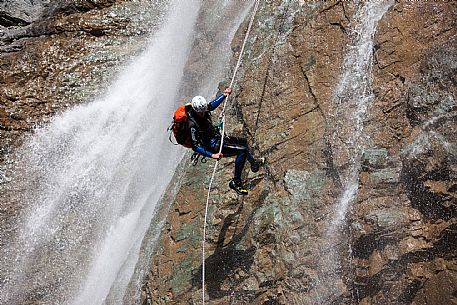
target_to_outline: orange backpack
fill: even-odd
[[[188,103],[190,104],[183,105],[177,108],[177,109],[174,113],[172,125],[167,130],[171,130],[178,144],[179,144],[187,148],[192,148],[192,143],[191,136],[188,124],[189,119],[188,112],[188,107],[192,104]],[[171,133],[169,139],[173,144],[176,144],[171,141]]]

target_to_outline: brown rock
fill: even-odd
[[[438,273],[425,282],[424,287],[418,294],[414,299],[413,303],[419,305],[432,304],[457,304],[454,295],[453,297],[454,292],[457,287],[457,273],[450,271],[443,271]]]

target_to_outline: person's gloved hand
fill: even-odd
[[[232,89],[231,87],[227,87],[224,92],[224,96],[226,96],[227,97],[230,93],[231,95]]]

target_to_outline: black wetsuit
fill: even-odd
[[[205,157],[210,157],[219,151],[221,136],[217,127],[213,126],[210,112],[217,108],[226,97],[222,95],[212,101],[208,106],[208,110],[203,117],[200,117],[190,106],[188,110],[189,118],[189,128],[191,133],[192,143],[192,149]],[[251,164],[255,161],[250,152],[245,138],[230,136],[225,136],[222,151],[224,157],[236,156],[235,165],[234,178],[240,180],[243,168],[247,159]]]

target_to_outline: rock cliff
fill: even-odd
[[[351,108],[353,96],[337,93],[347,57],[358,34],[359,14],[366,2],[337,1],[269,0],[262,2],[249,40],[228,112],[228,133],[246,136],[256,156],[266,156],[267,164],[256,174],[245,171],[245,179],[250,189],[249,196],[239,197],[227,188],[233,169],[233,159],[223,159],[211,198],[207,228],[206,291],[209,304],[457,304],[456,222],[457,170],[456,160],[457,38],[457,8],[452,1],[394,1],[377,24],[371,52],[373,65],[369,69],[369,103],[357,125],[350,119],[356,109]],[[14,230],[12,223],[21,209],[20,195],[23,185],[9,179],[16,164],[15,148],[37,127],[73,105],[86,102],[104,90],[103,86],[127,57],[141,51],[148,33],[160,24],[164,1],[90,0],[72,1],[20,1],[0,2],[0,220],[2,247]],[[201,302],[201,247],[205,198],[213,161],[196,166],[186,165],[179,190],[169,212],[142,291],[142,304],[188,304]],[[338,204],[350,190],[348,180],[352,171],[356,172],[357,184],[341,223],[335,221]],[[244,38],[247,21],[241,25],[232,42],[233,66]],[[205,58],[194,53],[187,66],[187,78],[192,80],[194,68]],[[26,292],[30,305],[40,299],[40,291]]]
[[[357,128],[344,120],[356,109],[346,107],[346,96],[336,96],[346,56],[350,51],[357,32],[357,16],[363,4],[344,1],[315,2],[301,1],[266,1],[261,5],[243,62],[243,74],[238,78],[234,97],[231,102],[229,132],[246,136],[256,155],[265,156],[268,161],[260,174],[245,173],[250,192],[248,197],[239,197],[227,188],[233,169],[233,159],[223,160],[210,201],[207,236],[206,279],[208,304],[453,304],[457,302],[456,243],[456,84],[457,10],[452,2],[422,2],[394,1],[378,23],[372,50],[373,64],[370,70],[372,99],[362,119],[360,141],[355,148],[359,154],[358,187],[343,224],[338,226],[334,244],[325,242],[335,213],[335,206],[345,193],[346,174],[355,161],[348,146]],[[169,213],[157,253],[152,260],[152,268],[143,289],[143,304],[178,304],[201,303],[201,244],[206,190],[213,163],[187,167],[183,183]],[[246,27],[244,23],[232,43],[235,58],[240,48]]]

